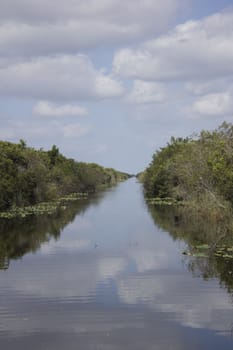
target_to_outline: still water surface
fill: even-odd
[[[186,243],[181,239],[175,239],[167,232],[156,225],[149,210],[144,201],[141,186],[134,178],[92,198],[70,204],[68,208],[52,217],[34,218],[15,223],[1,224],[0,249],[0,348],[6,350],[24,349],[45,350],[87,350],[107,349],[146,350],[233,349],[233,320],[232,295],[226,286],[221,286],[218,278],[204,278],[200,275],[191,273],[187,266],[187,257],[181,255]]]

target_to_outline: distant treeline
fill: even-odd
[[[34,204],[44,201],[49,201],[74,192],[93,192],[104,185],[110,185],[122,180],[128,179],[129,175],[110,168],[105,168],[93,163],[78,162],[72,159],[68,159],[61,154],[55,144],[49,151],[37,150],[33,148],[27,147],[24,140],[20,140],[19,144],[0,141],[0,210],[6,210],[16,206],[25,206]]]
[[[192,204],[197,207],[208,208],[214,207],[223,208],[233,203],[233,125],[224,122],[219,128],[213,131],[202,131],[198,136],[183,138],[176,138],[172,137],[169,143],[154,154],[152,161],[141,177],[144,184],[145,192],[147,197],[155,197],[163,199],[170,198],[175,201]]]

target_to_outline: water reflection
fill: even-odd
[[[210,247],[206,252],[207,257],[184,256],[183,260],[189,271],[195,276],[201,276],[206,280],[216,278],[220,280],[220,285],[226,287],[229,293],[233,294],[233,259],[215,255],[215,251],[211,247],[215,248],[217,244],[223,247],[233,247],[233,235],[226,232],[225,222],[203,219],[199,216],[190,215],[185,208],[173,207],[158,207],[148,206],[150,213],[153,218],[155,223],[168,232],[176,240],[184,241],[191,252],[194,247],[206,244]]]
[[[28,253],[35,253],[41,248],[43,244],[50,242],[51,239],[58,243],[61,233],[67,225],[73,222],[77,215],[82,215],[90,205],[97,205],[104,195],[104,191],[87,199],[80,199],[76,201],[67,203],[66,205],[66,209],[58,208],[54,214],[50,215],[46,214],[39,216],[33,216],[22,219],[8,220],[0,219],[0,269],[7,269],[11,260],[15,260],[21,258]]]
[[[0,343],[3,348],[8,350],[31,348],[38,350],[45,349],[71,350],[76,349],[154,349],[159,350],[232,349],[231,324],[233,315],[230,301],[225,290],[219,288],[217,278],[206,282],[201,278],[194,278],[184,267],[182,261],[183,240],[173,237],[154,223],[145,205],[140,185],[132,179],[115,189],[107,191],[103,197],[82,205],[76,204],[69,209],[74,213],[61,213],[52,219],[59,228],[57,237],[49,235],[46,242],[44,234],[53,231],[45,223],[42,236],[35,234],[32,243],[38,239],[37,251],[31,249],[21,250],[21,259],[12,260],[8,270],[0,272]],[[35,223],[31,223],[31,231],[26,231],[29,236]],[[12,258],[8,249],[7,258]],[[15,245],[21,247],[20,240]]]

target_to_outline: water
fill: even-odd
[[[72,203],[66,211],[58,213],[52,217],[47,216],[9,224],[1,223],[0,248],[0,345],[3,350],[24,349],[42,350],[105,349],[112,350],[119,349],[146,350],[233,349],[232,329],[233,325],[232,294],[225,284],[221,283],[217,275],[203,276],[201,267],[206,261],[196,260],[196,269],[190,270],[191,261],[181,255],[186,243],[155,224],[152,209],[147,207],[144,201],[141,187],[134,178],[90,199]]]

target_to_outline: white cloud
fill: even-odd
[[[148,13],[150,21],[154,15],[168,16],[176,10],[179,2],[172,0],[165,0],[161,3],[157,3],[152,0],[144,0],[143,2],[139,0],[128,0],[127,3],[122,3],[120,7],[118,0],[67,0],[64,4],[64,0],[42,0],[39,2],[36,0],[21,0],[20,3],[16,0],[1,0],[1,12],[0,16],[1,20],[18,21],[29,22],[31,21],[40,23],[42,21],[53,20],[57,21],[66,18],[70,19],[74,18],[81,19],[90,19],[101,18],[107,20],[109,15],[109,20],[122,23],[127,23],[129,18],[131,18],[133,23],[137,21],[145,25],[146,25],[143,15]]]
[[[109,75],[105,75],[100,71],[96,70],[87,56],[83,55],[64,55],[52,57],[42,57],[24,62],[12,63],[0,67],[0,94],[7,96],[12,96],[28,98],[32,98],[50,100],[70,100],[97,99],[112,98],[121,96],[124,90],[120,82],[116,80]]]
[[[222,93],[208,94],[203,96],[199,99],[193,104],[193,111],[199,113],[199,114],[208,115],[219,116],[224,115],[233,114],[233,95],[228,92],[224,92]]]
[[[0,42],[0,55],[24,55],[47,54],[65,52],[76,52],[81,49],[106,44],[110,45],[123,43],[140,38],[151,33],[158,33],[167,26],[176,12],[178,7],[182,6],[183,0],[164,0],[160,2],[152,0],[128,0],[119,4],[119,0],[68,0],[65,2],[62,0],[39,1],[33,0],[11,0],[2,0],[1,4],[0,21],[1,25]]]
[[[216,79],[200,81],[196,81],[188,82],[185,87],[187,91],[190,92],[195,95],[203,95],[211,93],[216,93],[225,90],[228,85],[232,83],[225,78],[220,79]]]
[[[99,74],[96,76],[95,83],[95,92],[97,96],[102,96],[105,98],[117,97],[123,94],[124,90],[122,85],[120,83],[109,76],[104,76],[103,74]]]
[[[156,66],[156,58],[153,58],[149,51],[146,51],[142,49],[135,50],[126,48],[118,51],[114,56],[113,65],[113,69],[116,74],[126,77],[134,78],[139,79],[153,80],[153,77],[156,81],[156,77],[154,75],[157,69]]]
[[[199,21],[189,21],[176,27],[169,34],[150,41],[145,42],[143,46],[135,49],[126,48],[116,52],[113,63],[114,72],[122,76],[136,79],[156,81],[161,80],[165,80],[169,81],[176,80],[196,80],[211,79],[224,76],[227,77],[233,74],[233,44],[233,12],[225,12],[213,15]]]
[[[36,105],[33,110],[34,113],[43,116],[53,117],[74,116],[84,116],[88,114],[87,109],[76,105],[56,105],[51,103],[47,101],[41,101],[36,104]]]
[[[136,80],[135,82],[134,80],[133,88],[128,98],[129,102],[134,103],[141,104],[152,103],[156,103],[163,102],[165,98],[164,91],[163,93],[163,88],[160,84],[138,80]]]

